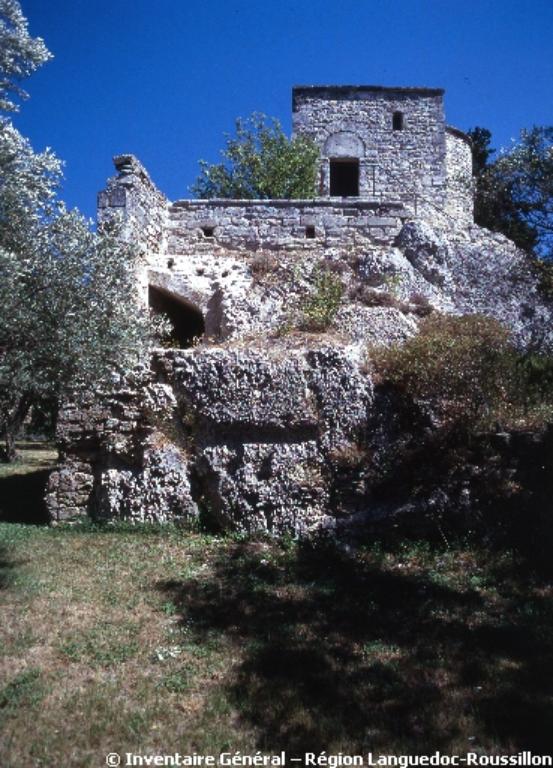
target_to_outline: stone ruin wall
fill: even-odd
[[[167,235],[167,253],[172,256],[198,253],[198,249],[211,252],[217,249],[254,253],[259,250],[312,249],[324,245],[341,244],[353,241],[356,234],[373,238],[376,243],[390,244],[409,214],[401,204],[396,202],[380,203],[354,200],[333,201],[323,200],[184,200],[174,203],[169,209]]]
[[[166,229],[168,201],[164,194],[156,187],[143,165],[132,155],[119,155],[113,161],[118,174],[109,180],[106,189],[98,193],[97,208],[98,224],[102,226],[118,219],[124,222],[123,237],[144,247],[151,253],[158,253],[164,251],[166,244]]]
[[[373,387],[358,358],[360,347],[356,345],[295,349],[198,349],[156,352],[151,372],[135,387],[121,381],[112,392],[78,406],[68,405],[60,415],[59,432],[62,463],[50,480],[47,502],[54,521],[86,515],[137,520],[192,520],[207,512],[229,529],[296,533],[335,525],[366,507],[366,489],[355,490],[357,480],[340,465],[342,452],[356,454],[358,437],[371,434]],[[234,320],[219,338],[231,338],[240,325],[241,312],[251,325],[252,258],[270,251],[277,258],[342,258],[350,251],[363,253],[365,261],[412,276],[414,291],[426,277],[432,290],[448,288],[449,271],[468,263],[425,236],[412,248],[397,238],[415,211],[401,191],[432,195],[433,205],[417,208],[418,223],[409,224],[422,232],[444,204],[458,231],[468,233],[472,220],[471,186],[461,182],[471,177],[470,147],[461,131],[444,129],[441,91],[423,98],[419,94],[373,95],[361,104],[343,99],[333,104],[334,118],[295,93],[294,131],[299,131],[319,115],[320,140],[330,128],[360,130],[367,149],[361,164],[363,185],[373,178],[367,171],[378,158],[378,197],[301,200],[183,200],[172,203],[158,190],[139,161],[129,154],[115,158],[117,174],[98,197],[99,225],[121,218],[124,224],[123,236],[146,253],[137,275],[146,295],[149,283],[181,298],[203,312],[207,336]],[[392,338],[394,323],[401,329],[412,323],[397,308],[344,306],[343,310],[357,316],[363,311],[373,332]],[[275,321],[277,304],[253,302],[265,332]],[[390,131],[389,121],[395,109],[405,112],[407,127],[419,126],[416,131]],[[469,242],[462,247],[477,260],[481,270],[480,247]],[[454,278],[475,293],[464,274]],[[367,117],[367,125],[360,126],[359,115]],[[515,257],[505,252],[506,263]]]
[[[322,247],[326,248],[355,246],[359,238],[368,238],[376,245],[390,245],[411,214],[401,202],[352,199],[274,200],[180,200],[172,204],[156,189],[142,165],[134,156],[115,157],[116,174],[98,196],[98,219],[101,226],[118,218],[124,221],[124,237],[139,246],[146,255],[146,268],[139,271],[139,279],[145,291],[149,278],[147,270],[176,272],[186,268],[190,261],[205,258],[208,262],[218,257],[249,258],[263,251],[284,251],[314,253]]]
[[[221,528],[247,532],[298,533],[337,526],[337,516],[329,511],[330,503],[345,516],[358,512],[361,498],[352,491],[350,476],[331,470],[341,451],[354,447],[366,424],[372,400],[371,380],[359,371],[358,355],[349,348],[320,348],[297,350],[283,357],[278,351],[210,349],[155,351],[151,373],[144,371],[133,384],[120,380],[110,392],[62,410],[58,427],[62,464],[50,477],[46,504],[54,521],[65,521],[90,515],[94,518],[160,522],[175,520],[189,523],[201,517]]]
[[[167,212],[169,203],[166,197],[155,185],[141,162],[132,154],[115,156],[113,160],[117,175],[109,179],[106,188],[97,195],[97,218],[99,227],[115,224],[122,225],[121,236],[124,240],[135,245],[147,261],[156,254],[164,253],[166,249],[167,233]],[[147,302],[148,280],[146,262],[142,261],[137,263],[137,286],[140,294]]]
[[[463,133],[449,126],[446,129],[446,161],[447,183],[447,201],[446,210],[448,214],[455,222],[458,227],[468,227],[474,223],[474,205],[472,167],[472,149],[470,139]]]

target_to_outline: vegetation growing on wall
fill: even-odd
[[[508,331],[495,320],[482,315],[450,316],[435,313],[421,321],[420,332],[402,345],[371,350],[371,360],[380,380],[390,383],[400,392],[426,405],[443,424],[459,423],[484,428],[498,422],[506,425],[540,423],[553,415],[553,360],[547,356],[518,352],[511,344]]]
[[[304,304],[300,324],[303,329],[316,332],[326,330],[332,323],[339,309],[344,289],[341,280],[330,271],[321,267],[314,272],[314,288]]]

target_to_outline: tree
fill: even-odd
[[[522,131],[519,140],[511,149],[502,152],[490,163],[490,158],[496,151],[490,148],[491,134],[487,129],[477,127],[469,132],[473,145],[473,173],[476,179],[475,222],[492,230],[501,232],[530,254],[545,257],[553,256],[553,127],[537,127]]]
[[[538,238],[534,229],[525,219],[514,198],[509,179],[503,174],[495,161],[490,162],[490,158],[497,152],[490,147],[491,133],[486,129],[477,127],[468,132],[473,144],[473,175],[475,179],[475,204],[474,213],[476,223],[493,231],[501,232],[529,254],[533,253]]]
[[[52,56],[41,38],[32,38],[29,34],[27,21],[23,14],[19,3],[14,0],[0,0],[0,110],[7,112],[18,111],[17,103],[12,100],[14,95],[20,98],[25,98],[26,94],[19,85],[19,81],[28,76]]]
[[[536,253],[541,256],[553,256],[553,126],[535,126],[531,129],[522,131],[518,143],[496,161],[496,172],[505,180],[514,201],[524,220],[537,235]]]
[[[249,119],[236,121],[236,137],[227,136],[226,147],[221,153],[224,159],[222,163],[211,165],[205,161],[200,161],[201,173],[191,189],[198,198],[262,199],[271,198],[313,198],[316,194],[316,188],[319,151],[313,140],[305,136],[296,136],[290,140],[284,133],[279,122],[260,113],[254,113]]]
[[[149,317],[130,299],[135,293],[134,271],[138,254],[118,239],[116,231],[96,234],[78,211],[68,211],[57,196],[61,175],[61,163],[51,151],[36,153],[7,117],[0,117],[0,439],[4,445],[0,458],[14,459],[14,439],[31,407],[38,404],[57,403],[80,387],[99,387],[115,369],[123,371],[136,362],[147,347],[150,332]],[[26,24],[18,4],[10,0],[0,0],[0,70],[2,94],[13,91],[14,80],[32,71],[50,56],[41,42],[29,38]],[[4,97],[3,107],[13,111],[15,105]]]

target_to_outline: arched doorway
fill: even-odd
[[[324,191],[331,196],[348,197],[358,197],[360,193],[360,160],[365,157],[365,147],[361,138],[352,131],[339,131],[328,136],[323,146],[323,156],[326,160],[328,173],[326,181],[327,187]]]
[[[187,348],[192,346],[195,340],[202,337],[205,331],[204,318],[200,310],[190,302],[167,290],[149,284],[148,291],[148,299],[150,308],[157,314],[165,314],[171,322],[173,327],[172,337],[180,348]]]

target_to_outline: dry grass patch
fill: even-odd
[[[370,547],[347,551],[324,543],[314,546],[285,542],[248,542],[164,529],[45,528],[0,524],[0,607],[6,619],[0,629],[0,747],[3,768],[63,765],[98,766],[109,751],[149,753],[286,750],[291,757],[305,751],[413,753],[466,751],[467,747],[489,753],[522,749],[547,750],[553,706],[552,585],[529,572],[520,560],[467,547],[440,550],[421,543]]]

